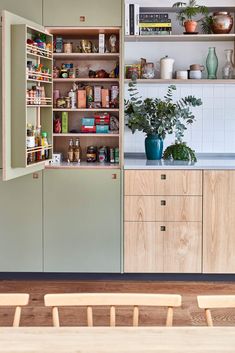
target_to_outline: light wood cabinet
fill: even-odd
[[[201,257],[202,235],[202,224],[199,222],[125,222],[125,255],[124,262],[125,272],[140,272],[145,273],[154,272],[177,273],[201,273]]]
[[[204,171],[203,218],[203,273],[235,273],[235,171],[230,170],[218,171]]]
[[[134,272],[145,273],[163,272],[163,250],[162,233],[158,238],[156,231],[156,222],[125,222],[124,232],[125,236],[124,246],[125,250],[124,257],[124,266],[125,272],[134,273]]]
[[[177,221],[184,222],[202,222],[202,197],[198,196],[125,196],[125,212],[124,217],[125,221],[169,221],[173,222]]]
[[[125,171],[124,186],[125,190],[124,203],[124,272],[131,272],[200,273],[202,269],[202,171],[178,170],[129,170]]]
[[[115,26],[121,26],[122,16],[121,18],[122,0],[96,0],[98,1],[90,0],[68,0],[62,5],[58,4],[58,0],[43,0],[43,24],[46,26]]]
[[[131,170],[125,172],[125,195],[165,195],[202,195],[202,171],[180,170]]]

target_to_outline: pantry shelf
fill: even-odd
[[[105,137],[109,138],[112,137],[116,138],[120,136],[119,135],[118,133],[113,134],[111,133],[54,133],[53,136],[56,137],[89,137]]]
[[[31,57],[44,59],[47,60],[51,61],[54,59],[52,57],[48,57],[46,56],[33,53],[27,51],[27,56]]]
[[[112,60],[119,59],[120,55],[119,53],[77,53],[54,53],[53,56],[54,59],[62,60],[71,59],[94,60]]]
[[[131,35],[125,36],[125,42],[203,42],[234,41],[235,39],[235,34],[200,34],[188,35],[181,34],[177,35]]]
[[[92,83],[101,82],[119,82],[119,78],[54,78],[53,81],[54,83],[63,82],[63,83],[70,82],[94,82]]]
[[[52,108],[52,105],[27,105],[27,108]]]
[[[70,112],[119,112],[119,109],[113,108],[99,108],[95,109],[91,108],[78,108],[74,109],[58,108],[54,108],[53,111],[56,112],[65,112],[63,111]]]
[[[73,163],[63,162],[59,164],[54,164],[50,163],[46,165],[46,169],[120,169],[120,164],[110,163],[105,163],[95,162],[89,163],[85,161],[83,161],[79,163]]]
[[[176,79],[171,79],[167,80],[161,79],[138,79],[135,81],[139,84],[235,84],[235,79],[190,79],[186,80]],[[128,83],[132,81],[129,79],[125,79],[125,83],[127,84]]]
[[[41,83],[52,84],[52,81],[39,80],[35,79],[27,79],[28,82],[36,82]]]

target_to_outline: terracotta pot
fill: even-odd
[[[231,15],[227,12],[215,12],[213,15],[212,19],[213,21],[212,26],[212,30],[214,34],[229,34],[233,26],[233,19]]]
[[[197,27],[197,23],[196,21],[188,20],[184,22],[185,31],[188,33],[193,33],[195,32]]]

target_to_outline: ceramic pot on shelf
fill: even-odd
[[[145,148],[146,156],[147,160],[159,160],[162,158],[163,148],[163,139],[161,138],[157,135],[148,135],[145,139]]]
[[[188,33],[195,33],[196,31],[197,26],[197,22],[192,20],[188,20],[184,22],[185,32]]]
[[[229,34],[233,26],[233,17],[227,12],[216,12],[213,14],[212,21],[212,25],[211,27],[214,34]]]
[[[163,80],[172,79],[173,77],[173,69],[175,60],[166,56],[162,58],[161,57],[160,64],[160,79],[165,79]]]

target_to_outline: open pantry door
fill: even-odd
[[[8,180],[39,171],[44,169],[46,161],[51,159],[52,155],[52,67],[53,63],[52,59],[53,37],[45,31],[43,27],[24,18],[15,15],[7,11],[2,11],[2,82],[1,86],[2,92],[1,96],[2,102],[2,115],[0,123],[1,139],[1,149],[0,167],[2,170],[2,180]]]

